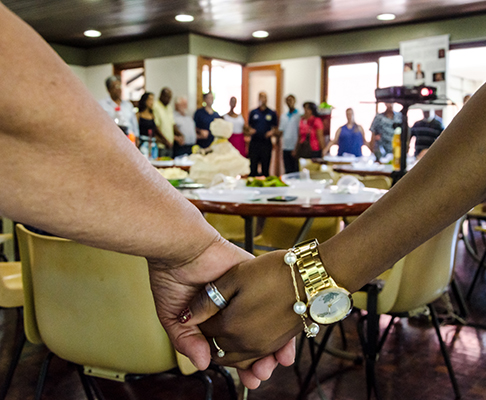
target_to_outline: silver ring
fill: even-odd
[[[214,336],[213,338],[213,342],[215,346],[218,351],[217,352],[218,357],[222,358],[223,357],[225,356],[225,351],[220,348],[216,342]]]
[[[209,297],[213,302],[219,309],[223,309],[227,306],[227,302],[223,296],[216,287],[213,282],[209,282],[211,283],[206,284],[205,289]]]

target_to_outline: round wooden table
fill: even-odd
[[[247,200],[237,201],[219,201],[215,198],[210,200],[203,200],[195,198],[187,198],[202,212],[241,216],[245,221],[245,248],[248,252],[253,253],[253,233],[254,217],[304,217],[306,220],[294,242],[297,243],[303,240],[311,226],[314,218],[321,217],[354,216],[360,215],[376,201],[386,190],[364,188],[361,193],[356,195],[348,194],[336,194],[337,198],[330,194],[322,195],[316,194],[316,197],[300,197],[296,200],[288,202],[269,201],[265,199],[273,196],[268,196],[260,201],[251,201]]]

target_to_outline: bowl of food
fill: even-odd
[[[184,182],[188,177],[188,172],[183,170],[183,169],[175,167],[172,167],[168,168],[158,169],[159,173],[166,179],[175,187],[179,187],[183,181]]]
[[[263,195],[285,195],[288,191],[288,185],[284,182],[277,176],[270,176],[268,177],[248,177],[246,183],[246,187],[253,188]]]

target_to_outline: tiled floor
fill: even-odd
[[[378,383],[383,399],[404,400],[426,400],[453,399],[454,395],[433,328],[425,322],[403,319],[392,329],[377,364]],[[475,400],[486,399],[486,330],[470,326],[445,325],[441,330],[451,355],[452,362],[464,399]],[[130,383],[122,383],[97,380],[107,400],[185,399],[204,399],[203,384],[195,378],[164,375],[147,377]],[[313,380],[307,399],[359,400],[366,399],[366,390],[364,370],[362,366],[325,354],[322,359],[318,371],[322,397]],[[25,348],[8,395],[7,400],[33,400],[38,372],[46,352],[42,346],[28,344]],[[73,366],[62,360],[54,359],[49,374],[43,399],[55,399],[78,400],[85,399],[79,379]],[[295,400],[300,387],[294,369],[279,367],[269,381],[263,383],[260,388],[249,393],[249,400]],[[0,376],[3,380],[13,338],[15,311],[1,311],[0,316]],[[470,311],[469,324],[486,324],[486,281],[481,279],[469,305]],[[457,279],[464,292],[471,279],[476,266],[460,242],[457,257]],[[349,350],[359,352],[359,345],[356,330],[357,315],[353,315],[345,321]],[[229,400],[223,379],[211,373],[215,386],[214,400]],[[310,360],[306,349],[301,365],[303,370],[308,367]],[[331,339],[339,347],[339,336],[335,333]],[[381,323],[386,324],[386,316]]]

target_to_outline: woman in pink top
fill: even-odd
[[[301,158],[320,158],[322,150],[325,146],[325,141],[323,131],[323,123],[317,114],[317,107],[315,103],[311,102],[307,102],[303,104],[304,109],[304,113],[301,118],[299,126],[299,142],[296,148],[296,155]],[[311,154],[307,155],[300,154],[299,148],[302,149],[302,144],[307,140],[309,140],[311,150]]]
[[[230,109],[229,113],[223,116],[223,119],[233,124],[233,135],[229,138],[229,142],[240,152],[242,156],[246,157],[247,154],[245,142],[244,133],[245,122],[243,116],[239,115],[234,112],[234,108],[236,107],[237,100],[235,97],[231,97],[229,102],[230,106]]]

